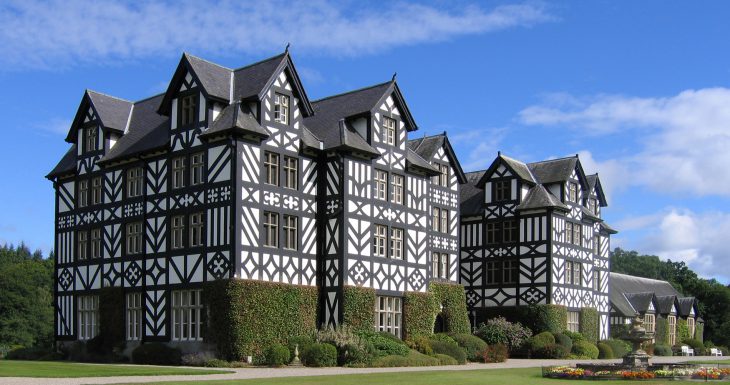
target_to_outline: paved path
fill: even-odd
[[[511,359],[504,363],[486,364],[470,363],[466,365],[426,367],[388,368],[251,368],[230,369],[235,373],[207,375],[138,376],[118,377],[72,378],[16,378],[12,377],[0,378],[0,384],[7,385],[70,385],[93,384],[137,383],[144,383],[162,381],[185,381],[198,382],[208,380],[225,380],[284,377],[380,373],[412,371],[452,371],[494,369],[538,367],[552,365],[567,365],[585,362],[617,363],[621,360],[543,360]],[[657,357],[652,359],[652,363],[674,363],[687,361],[688,357]],[[706,361],[727,359],[727,357],[696,357]]]

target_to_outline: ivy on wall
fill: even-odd
[[[689,330],[687,322],[687,321],[688,320],[677,317],[677,322],[676,326],[677,338],[676,340],[678,344],[679,343],[686,340],[690,338],[689,334]]]
[[[589,341],[594,344],[598,343],[599,335],[599,315],[597,309],[588,307],[586,308],[582,308],[579,313],[579,330],[585,339]]]
[[[372,330],[374,326],[375,306],[376,297],[375,290],[371,288],[367,288],[351,286],[345,286],[343,292],[343,323],[350,326],[355,331]]]
[[[435,321],[440,309],[433,292],[406,292],[403,298],[404,338],[411,339],[420,336],[427,336],[433,334]]]
[[[657,315],[656,318],[655,333],[655,337],[656,345],[669,345],[669,331],[668,320],[664,317]]]
[[[441,313],[444,320],[444,324],[446,331],[456,333],[470,333],[471,329],[466,306],[465,292],[463,286],[456,284],[430,282],[429,291],[433,293],[437,304],[443,307]]]

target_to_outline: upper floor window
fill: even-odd
[[[78,207],[80,208],[88,206],[89,184],[89,180],[80,180],[78,183]]]
[[[438,176],[438,185],[442,187],[449,187],[449,180],[450,168],[448,165],[440,164],[438,166],[440,173]]]
[[[100,228],[96,228],[91,230],[91,235],[90,239],[91,247],[91,253],[90,258],[101,258],[102,242],[102,234]]]
[[[403,194],[404,176],[396,174],[391,175],[392,180],[391,197],[391,202],[398,204],[403,204]]]
[[[283,169],[284,175],[284,187],[296,190],[298,187],[298,159],[294,157],[285,156],[284,159]]]
[[[127,170],[127,197],[136,197],[142,195],[143,179],[143,171],[141,167],[135,167]]]
[[[84,260],[88,259],[88,231],[78,231],[76,235],[77,239],[77,248],[76,252],[77,260]]]
[[[578,197],[578,186],[577,184],[573,182],[569,182],[569,201],[572,202],[577,203]]]
[[[581,275],[582,268],[582,264],[578,262],[570,261],[565,261],[565,271],[564,269],[565,276],[565,284],[581,285],[582,280]]]
[[[126,238],[127,254],[138,254],[142,252],[142,222],[135,222],[127,224],[126,229]]]
[[[269,212],[264,212],[264,246],[271,247],[278,247],[278,220],[279,218],[277,213]]]
[[[195,247],[202,246],[204,238],[203,236],[204,230],[204,220],[203,213],[199,212],[190,215],[190,233],[189,242],[191,247]]]
[[[506,201],[511,199],[511,180],[501,180],[494,182],[494,201]]]
[[[517,241],[517,236],[518,232],[517,221],[515,220],[505,220],[503,226],[503,235],[502,241],[506,243],[515,242]]]
[[[179,249],[184,247],[185,221],[185,215],[179,215],[177,216],[173,216],[171,220],[171,247],[174,249]]]
[[[499,283],[498,277],[499,271],[499,262],[495,261],[487,261],[486,264],[486,284],[494,284]]]
[[[395,146],[396,144],[396,120],[389,117],[383,117],[383,122],[384,140],[387,144]]]
[[[375,170],[375,199],[386,200],[387,193],[388,173],[384,171],[380,170]]]
[[[441,209],[441,221],[440,232],[444,233],[448,233],[449,231],[449,219],[450,215],[449,210],[443,209]]]
[[[283,215],[283,248],[293,250],[298,250],[298,217],[290,215]]]
[[[489,244],[494,244],[498,242],[499,240],[498,236],[499,232],[499,228],[498,223],[491,222],[486,224],[486,243]]]
[[[274,121],[284,124],[289,124],[289,96],[277,93],[275,93],[274,104]]]
[[[595,198],[592,198],[588,199],[588,208],[589,212],[595,215],[599,214],[598,213],[597,210],[598,204],[597,206],[597,201]]]
[[[100,177],[96,177],[92,179],[92,183],[91,190],[92,191],[91,196],[92,205],[96,205],[101,203],[102,199],[102,178]]]
[[[395,228],[391,228],[390,249],[390,257],[394,259],[403,259],[403,229]]]
[[[387,230],[387,226],[383,225],[378,225],[374,225],[373,238],[373,256],[380,257],[385,257],[386,255]]]
[[[600,290],[600,281],[601,283],[600,277],[600,273],[599,271],[594,269],[593,274],[593,290],[597,291]]]
[[[503,261],[503,266],[502,270],[503,274],[502,280],[503,279],[502,283],[508,284],[512,284],[517,283],[519,270],[517,261],[509,260],[505,260],[507,261]]]
[[[449,261],[449,254],[443,253],[434,252],[432,255],[432,263],[433,275],[435,278],[448,279]]]
[[[204,155],[201,151],[201,153],[196,153],[191,155],[191,163],[190,167],[191,171],[190,173],[191,181],[191,185],[197,185],[203,183],[204,161]]]
[[[601,240],[599,235],[595,235],[593,238],[593,250],[594,254],[598,255],[600,252],[600,244]]]
[[[195,119],[196,105],[196,95],[190,95],[180,98],[180,125],[185,126],[194,123]]]
[[[279,185],[279,155],[275,153],[269,152],[265,152],[264,157],[265,184],[275,185]]]
[[[86,151],[93,151],[98,150],[98,127],[89,127],[85,129],[85,145]]]
[[[181,188],[185,186],[185,172],[186,166],[185,157],[177,157],[172,159],[172,187],[175,189]]]
[[[573,224],[573,244],[577,246],[582,246],[582,225],[578,224]]]

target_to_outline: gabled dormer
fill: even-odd
[[[409,151],[413,152],[423,159],[430,163],[432,167],[439,171],[432,179],[432,186],[438,187],[444,189],[456,191],[458,185],[467,183],[467,179],[445,132],[442,134],[408,140],[408,145]]]
[[[598,218],[601,218],[601,208],[607,206],[607,202],[598,174],[586,175],[588,183],[588,192],[585,205],[588,212]]]
[[[102,155],[112,148],[124,133],[128,126],[133,107],[133,103],[125,100],[86,89],[65,141],[76,145],[77,156],[84,157]]]
[[[500,152],[481,178],[477,183],[477,187],[484,190],[484,200],[485,204],[508,203],[519,204],[527,195],[531,187],[536,185],[535,179],[526,164],[506,156]]]

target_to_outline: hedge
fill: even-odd
[[[493,307],[481,309],[480,314],[484,316],[483,319],[486,320],[501,316],[511,322],[518,322],[527,327],[535,334],[548,331],[554,334],[562,333],[567,328],[567,308],[561,305],[547,304],[534,304],[527,306]]]
[[[434,293],[430,292],[420,293],[422,292],[406,292],[403,297],[404,338],[411,339],[421,336],[429,336],[433,334],[435,321],[439,310],[439,305],[435,298]]]
[[[261,360],[264,349],[274,343],[286,344],[291,337],[310,335],[316,332],[318,292],[316,287],[305,286],[249,280],[229,279],[209,282],[204,285],[203,297],[209,311],[209,319],[205,341],[216,344],[220,358],[237,362],[250,355]]]
[[[669,331],[668,322],[666,318],[660,316],[656,317],[655,334],[655,345],[669,345]]]
[[[345,286],[343,290],[343,323],[350,326],[353,331],[371,330],[373,327],[373,322],[375,314],[375,304],[376,298],[375,289],[351,286]]]
[[[99,293],[99,334],[102,344],[107,351],[111,352],[113,348],[118,347],[125,343],[125,310],[126,308],[124,290],[120,287],[103,287]]]
[[[443,306],[441,313],[444,319],[444,325],[447,332],[460,333],[470,333],[471,329],[466,306],[466,297],[463,285],[454,284],[430,282],[429,290],[433,293],[437,303]]]
[[[599,337],[599,315],[597,309],[588,307],[586,308],[582,308],[579,313],[579,332],[583,335],[585,339],[593,344],[597,344]]]
[[[700,340],[700,341],[704,341],[704,324],[702,323],[697,323],[696,321],[695,334],[694,338]]]
[[[677,317],[676,329],[677,341],[683,341],[689,339],[690,339],[689,332],[688,324],[686,319],[683,319],[679,317]]]

